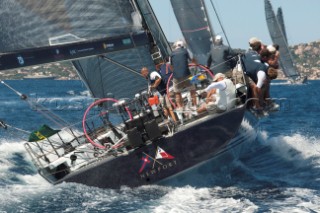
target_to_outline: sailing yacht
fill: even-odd
[[[155,94],[148,93],[146,80],[140,76],[139,71],[143,66],[152,69],[170,55],[171,48],[147,0],[97,0],[93,2],[64,0],[58,1],[37,1],[3,0],[0,4],[0,15],[3,26],[2,34],[6,39],[1,40],[0,45],[4,53],[0,59],[0,70],[13,69],[66,60],[72,61],[81,79],[90,91],[93,101],[86,109],[82,118],[75,118],[74,124],[65,124],[55,115],[47,113],[47,119],[54,122],[54,128],[44,125],[32,132],[26,140],[25,147],[40,175],[50,183],[57,184],[64,182],[73,182],[103,188],[118,188],[125,186],[133,187],[150,184],[156,184],[164,180],[179,175],[231,150],[235,154],[241,152],[240,145],[256,139],[257,119],[246,108],[246,88],[238,92],[234,107],[222,113],[205,113],[196,117],[185,115],[184,122],[174,123],[164,117],[162,107],[155,101]],[[6,86],[14,91],[32,106],[32,100],[1,81]],[[10,125],[1,123],[4,128],[10,131]],[[205,67],[200,66],[200,72],[206,72]],[[201,83],[196,87],[201,91]]]
[[[294,61],[288,45],[287,35],[286,33],[282,10],[283,9],[279,8],[276,16],[272,6],[270,0],[265,0],[265,10],[266,20],[270,35],[273,43],[279,45],[280,59],[280,66],[282,70],[285,75],[289,80],[289,82],[294,83],[305,83],[307,80],[307,76],[301,76],[294,64]]]

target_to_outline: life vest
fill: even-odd
[[[248,76],[256,83],[258,82],[257,73],[258,71],[262,71],[267,72],[268,67],[262,62],[260,57],[257,52],[251,51],[250,51],[246,53],[241,58],[244,68],[244,73]]]
[[[161,79],[160,84],[156,87],[158,88],[156,88],[158,92],[162,95],[165,95],[166,93],[166,85],[163,80],[161,76],[157,71],[152,71],[155,72],[156,72],[160,75]],[[156,80],[157,79],[151,79],[151,73],[152,73],[151,71],[148,75],[148,78],[150,82],[150,84],[154,84]]]
[[[178,48],[173,51],[171,55],[171,63],[174,69],[173,76],[175,79],[179,79],[183,78],[188,77],[191,73],[188,66],[188,61],[190,58],[188,51],[184,48]]]
[[[161,65],[160,68],[159,73],[161,77],[164,84],[167,85],[167,83],[169,79],[169,78],[173,72],[171,65],[169,63],[165,63]]]

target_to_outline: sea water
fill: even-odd
[[[3,85],[0,85],[0,119],[17,129],[13,131],[0,129],[0,212],[147,212],[269,212],[320,212],[320,109],[318,101],[320,97],[320,81],[310,81],[306,84],[300,85],[292,85],[282,81],[273,81],[271,88],[271,95],[280,105],[280,111],[271,113],[267,117],[261,118],[256,142],[250,144],[237,160],[215,162],[204,166],[199,170],[187,174],[181,181],[179,187],[175,184],[157,185],[144,186],[132,189],[123,186],[120,190],[103,189],[72,183],[65,183],[54,186],[48,183],[37,173],[23,145],[28,135],[19,129],[29,132],[33,131],[43,124],[53,125],[43,115],[46,111],[40,113],[18,97],[14,92]],[[5,81],[16,90],[25,94],[35,102],[43,105],[69,123],[81,121],[84,112],[92,101],[87,90],[80,81],[17,81]]]

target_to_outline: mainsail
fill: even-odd
[[[279,45],[280,59],[280,63],[283,73],[284,71],[285,76],[293,80],[294,80],[300,76],[300,75],[293,63],[293,59],[289,49],[285,33],[282,29],[284,29],[284,25],[283,18],[279,21],[276,16],[274,12],[271,4],[269,0],[265,0],[265,11],[266,19],[269,30],[270,35],[273,43]],[[278,15],[283,13],[281,12],[277,15],[282,17],[282,15]]]
[[[171,0],[171,2],[174,12],[182,33],[187,44],[195,59],[201,64],[206,64],[207,60],[207,55],[210,50],[210,46],[212,42],[212,38],[214,37],[214,33],[211,27],[207,13],[205,5],[203,0]]]
[[[94,2],[66,0],[47,1],[25,0],[2,0],[0,4],[1,32],[0,48],[2,53],[0,57],[0,70],[17,68],[58,61],[85,58],[73,62],[80,76],[94,97],[99,98],[105,97],[112,91],[117,98],[130,96],[146,86],[146,80],[139,75],[141,67],[146,66],[154,70],[154,61],[150,55],[154,42],[153,36],[144,29],[144,22],[133,1],[123,0],[95,0]],[[165,57],[170,52],[169,44],[164,44],[161,49],[163,53],[161,57]],[[164,42],[165,38],[161,38],[161,42]]]
[[[84,59],[72,62],[77,69],[82,79],[87,85],[94,97],[99,98],[107,97],[110,92],[118,98],[132,97],[137,92],[146,87],[146,80],[140,76],[140,69],[144,66],[148,67],[150,70],[154,70],[154,61],[150,55],[151,49],[155,46],[149,44],[150,41],[154,41],[150,32],[147,39],[148,44],[139,46],[134,44],[135,47],[131,49],[127,49],[106,54],[103,57]],[[114,1],[114,11],[121,10],[112,18],[116,19],[123,20],[124,24],[120,25],[120,27],[128,30],[124,34],[144,34],[143,25],[144,23],[137,9],[137,5],[133,4],[126,0]],[[108,8],[110,9],[111,5],[109,3]],[[116,25],[115,28],[119,28],[119,25]],[[161,50],[166,51],[165,47]],[[120,36],[123,32],[119,32]]]

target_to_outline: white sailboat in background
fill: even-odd
[[[279,60],[281,69],[285,75],[291,83],[305,83],[307,80],[307,76],[301,76],[301,75],[294,64],[294,61],[288,45],[287,35],[286,33],[282,10],[283,9],[279,8],[276,16],[271,4],[270,0],[265,0],[265,12],[266,20],[269,31],[273,44],[279,45],[280,58]]]

